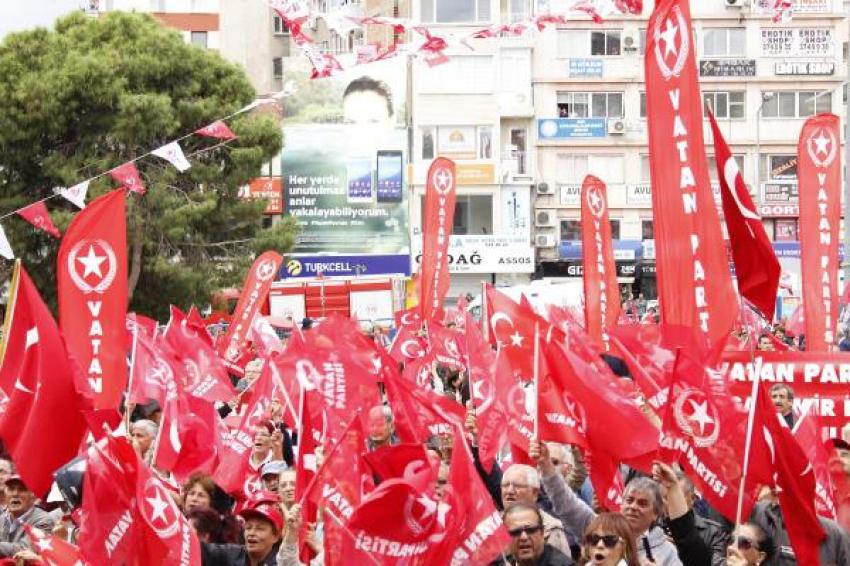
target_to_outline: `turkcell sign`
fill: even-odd
[[[406,254],[391,254],[389,255],[299,255],[286,257],[281,268],[280,275],[281,279],[309,278],[321,276],[326,277],[352,277],[372,275],[398,275],[409,276],[411,272],[410,267],[410,256]]]

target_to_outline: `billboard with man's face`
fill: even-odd
[[[309,69],[305,60],[296,59],[285,71],[284,84],[291,80],[295,83],[295,94],[285,99],[284,140],[282,171],[285,214],[295,216],[300,229],[293,253],[386,254],[408,254],[410,247],[408,231],[408,201],[406,171],[407,156],[406,109],[406,67],[404,59],[398,58],[352,68],[335,77],[309,81]]]

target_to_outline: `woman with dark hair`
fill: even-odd
[[[187,518],[195,529],[198,535],[199,540],[203,542],[221,544],[236,542],[232,540],[225,540],[224,534],[225,526],[218,512],[211,508],[194,508],[186,513]]]
[[[582,545],[581,564],[599,566],[640,566],[634,541],[634,537],[629,523],[621,513],[606,513],[598,515],[592,520],[586,529]]]
[[[206,509],[211,508],[218,488],[214,482],[209,476],[202,474],[193,474],[184,485],[181,494],[181,504],[184,514],[188,515],[190,511],[198,509]]]
[[[767,533],[759,526],[753,523],[738,525],[733,533],[731,541],[727,549],[727,557],[726,562],[727,566],[757,566],[769,560],[775,553],[775,546],[773,541]]]
[[[181,507],[185,515],[190,518],[197,516],[197,520],[192,521],[197,529],[199,522],[210,536],[208,542],[225,544],[237,542],[241,529],[237,519],[230,513],[234,501],[216,485],[210,476],[200,473],[196,473],[191,476],[184,485],[181,491]],[[200,536],[202,530],[198,529]]]

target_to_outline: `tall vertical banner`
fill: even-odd
[[[688,1],[678,0],[659,0],[649,21],[645,62],[652,197],[659,296],[662,322],[700,328],[713,345],[727,338],[735,320],[737,299],[732,283],[719,219],[711,189],[703,140],[702,103],[697,76]]]
[[[804,316],[805,320],[807,351],[827,351],[835,342],[836,326],[839,307],[838,284],[839,257],[840,195],[841,186],[839,117],[826,113],[811,117],[804,123],[798,143],[798,168],[800,223],[800,237]]]
[[[422,234],[423,240],[423,249],[420,274],[420,309],[424,321],[441,318],[443,301],[449,289],[450,279],[448,264],[448,247],[452,231],[456,198],[456,170],[454,161],[440,157],[433,161],[428,171],[425,198],[424,222]]]
[[[241,362],[244,358],[250,331],[255,317],[263,305],[269,293],[272,284],[278,273],[283,259],[281,255],[272,251],[266,251],[255,260],[245,279],[236,308],[224,339],[219,346],[219,353],[228,369],[238,375],[244,375],[244,367]]]
[[[113,409],[118,407],[126,385],[127,375],[125,322],[128,300],[125,195],[124,189],[117,189],[97,198],[75,216],[64,236],[57,257],[58,296],[60,327],[71,355],[79,365],[92,396],[95,409]]]
[[[588,174],[583,181],[581,196],[581,222],[583,277],[585,305],[585,318],[587,333],[598,344],[608,351],[608,330],[616,326],[620,314],[619,287],[617,281],[611,230],[609,219],[606,184],[597,177]]]

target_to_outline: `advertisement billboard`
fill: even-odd
[[[306,254],[327,253],[352,254],[409,254],[407,154],[406,111],[406,60],[398,58],[352,68],[332,78],[310,81],[307,61],[296,57],[284,70],[284,83],[292,81],[295,93],[286,99],[284,122],[284,146],[282,157],[284,213],[296,218],[300,229],[293,252]]]

